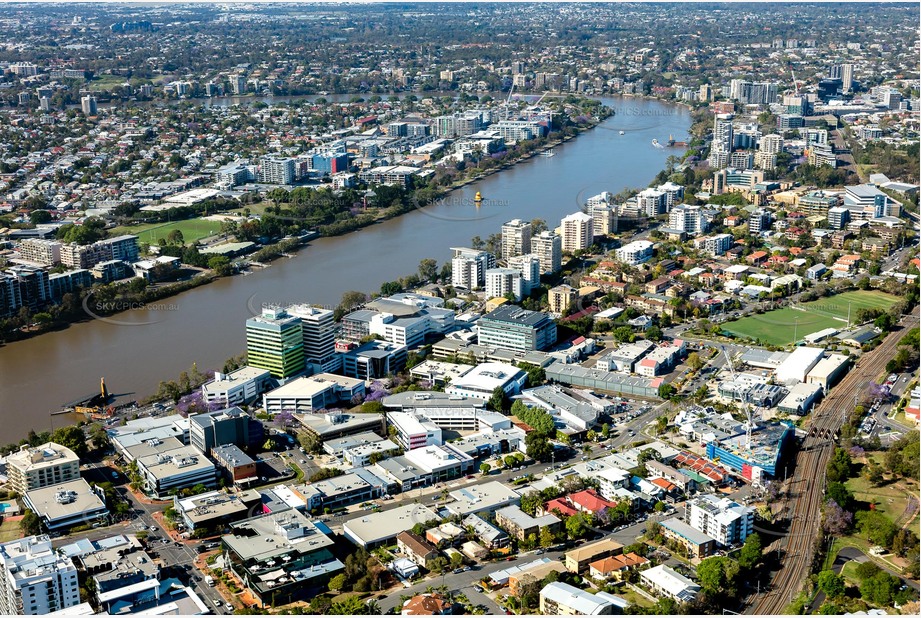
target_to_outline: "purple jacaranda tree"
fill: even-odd
[[[208,407],[203,401],[201,391],[196,390],[191,393],[180,398],[176,405],[176,409],[182,417],[186,417],[208,411]]]
[[[376,380],[372,382],[370,389],[366,394],[365,401],[379,401],[384,397],[390,394],[390,391],[386,388],[382,382]]]
[[[765,489],[765,495],[766,499],[769,503],[775,501],[780,498],[781,491],[781,487],[780,483],[770,481],[766,481],[764,485]]]
[[[608,526],[611,522],[611,515],[610,510],[607,506],[603,506],[596,514],[597,520],[601,526]]]
[[[835,501],[830,499],[826,502],[825,507],[823,526],[824,531],[833,536],[841,536],[846,533],[850,527],[853,520],[853,514],[847,511],[840,506]]]
[[[879,384],[872,382],[868,384],[866,391],[867,400],[874,401],[878,400],[884,402],[889,402],[891,395],[890,387],[885,384]]]
[[[272,424],[277,428],[283,431],[287,430],[287,428],[294,424],[295,420],[293,415],[293,411],[289,409],[284,409],[275,415],[272,419]]]

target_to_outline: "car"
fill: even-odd
[[[544,549],[538,549],[535,553],[535,555],[541,555],[545,553]]]
[[[506,561],[514,561],[515,559],[515,557],[514,556],[510,556],[506,558]]]
[[[155,526],[150,526],[149,529],[151,532],[155,532],[159,529]]]
[[[217,599],[214,599],[213,602],[214,605],[219,608],[222,607],[222,603],[221,600]]]
[[[230,603],[226,603],[225,608],[228,612],[233,612],[234,610],[234,606]]]
[[[459,568],[458,568],[454,570],[453,569],[453,574],[459,574],[463,572],[463,569]]]
[[[314,458],[314,456],[312,455],[307,455],[307,459],[309,460],[313,460]]]
[[[477,584],[478,585],[474,585],[474,590],[475,590],[480,593],[482,593],[484,592],[484,588],[481,586]]]
[[[461,569],[462,572],[467,572],[471,570],[471,568],[470,566],[466,566]]]

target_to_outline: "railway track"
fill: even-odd
[[[918,326],[919,321],[916,315],[904,316],[900,323],[903,328],[888,335],[876,349],[862,357],[857,364],[823,402],[816,409],[807,423],[809,431],[801,446],[793,476],[788,487],[788,494],[793,500],[793,510],[784,509],[789,531],[768,546],[768,550],[778,551],[780,566],[766,591],[750,597],[744,613],[763,615],[779,615],[796,596],[810,573],[816,541],[820,532],[823,500],[825,488],[825,469],[835,446],[835,435],[845,422],[854,407],[855,399],[867,383],[884,372],[886,364],[895,354],[899,341],[908,329]]]

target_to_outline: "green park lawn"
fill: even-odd
[[[188,244],[220,232],[221,222],[201,219],[191,219],[168,223],[143,224],[116,228],[112,233],[119,234],[136,234],[139,238],[139,242],[154,245],[158,244],[159,239],[167,237],[171,231],[178,230],[182,233],[184,242]]]
[[[858,309],[875,308],[885,310],[900,300],[898,297],[877,291],[852,291],[802,304],[796,309],[787,307],[749,316],[723,325],[723,329],[736,336],[748,338],[766,344],[781,346],[789,345],[811,333],[830,328],[841,330],[847,326],[848,310],[853,321]]]
[[[894,523],[899,521],[903,514],[908,503],[908,496],[900,483],[896,483],[879,486],[875,486],[862,476],[848,479],[846,485],[857,501],[876,504],[874,510],[883,514]]]

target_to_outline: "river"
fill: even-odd
[[[221,280],[162,301],[158,305],[70,326],[66,329],[0,347],[0,413],[6,420],[0,428],[0,443],[19,441],[30,429],[45,430],[52,426],[50,414],[63,404],[96,391],[101,376],[121,401],[149,397],[161,380],[174,379],[195,362],[201,370],[219,369],[225,360],[245,350],[244,322],[264,304],[303,302],[335,306],[345,290],[377,291],[381,283],[416,271],[421,258],[435,258],[440,265],[451,259],[450,246],[468,246],[471,238],[499,232],[503,222],[515,218],[544,218],[553,228],[564,215],[575,212],[588,197],[606,190],[616,193],[626,187],[645,187],[664,165],[669,154],[681,155],[681,150],[653,147],[651,140],[685,139],[692,120],[686,108],[643,99],[619,98],[603,100],[618,112],[601,125],[555,148],[553,157],[538,156],[455,191],[443,201],[344,236],[314,240],[293,257],[273,262],[268,269]],[[487,201],[478,209],[472,203],[478,190]],[[65,422],[65,418],[54,418],[55,427]]]

